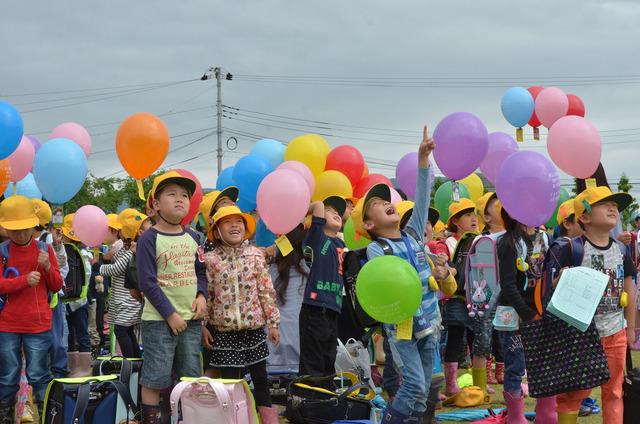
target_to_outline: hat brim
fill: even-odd
[[[372,187],[367,193],[364,200],[363,207],[363,218],[364,218],[368,202],[375,198],[379,198],[387,202],[391,202],[391,194],[390,187],[385,184],[377,184]]]
[[[223,197],[227,197],[231,199],[235,203],[237,203],[239,194],[239,189],[233,186],[229,186],[221,191],[220,192],[213,203],[209,211],[209,217],[212,217],[214,213],[214,209],[217,204]]]
[[[211,239],[215,238],[214,237],[213,231],[216,227],[218,222],[223,219],[232,216],[240,216],[245,223],[245,234],[244,239],[248,240],[252,238],[256,231],[256,222],[253,216],[249,214],[243,212],[241,213],[233,213],[219,218],[217,222],[213,223],[209,229],[209,233],[211,233]]]
[[[71,235],[67,228],[66,230],[63,226],[62,231],[63,235],[69,239],[76,242],[80,242],[80,240],[75,236]]]
[[[40,221],[37,217],[32,217],[34,218],[29,218],[11,221],[4,221],[0,224],[4,229],[12,231],[26,230],[27,229],[34,228],[39,225]]]
[[[428,220],[431,224],[433,228],[434,227],[438,221],[440,217],[440,213],[437,209],[430,207],[429,210]]]
[[[162,191],[167,185],[171,184],[175,184],[183,186],[187,189],[190,199],[192,197],[196,189],[196,183],[189,178],[180,176],[172,176],[160,182],[152,194],[153,198],[156,198],[158,193]]]
[[[630,194],[622,192],[618,192],[620,193],[615,193],[602,199],[601,199],[594,203],[595,204],[607,201],[614,201],[618,206],[618,210],[621,212],[631,205],[633,202],[633,198]]]
[[[475,213],[475,207],[469,207],[459,211],[455,214],[449,217],[447,224],[448,227],[451,227],[452,220],[461,215],[466,213],[471,212]]]
[[[337,196],[331,196],[323,200],[323,205],[333,207],[341,217],[344,216],[345,211],[347,206],[344,198]]]

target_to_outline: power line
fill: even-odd
[[[39,92],[22,93],[4,94],[0,94],[3,98],[16,97],[22,97],[43,95],[60,94],[93,91],[99,91],[120,89],[129,88],[138,88],[163,85],[168,84],[190,82],[198,79],[190,79],[188,80],[179,80],[159,82],[149,83],[132,84],[124,85],[103,87],[62,90]]]

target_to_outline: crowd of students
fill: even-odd
[[[525,423],[524,410],[526,360],[519,331],[495,331],[491,319],[471,319],[467,310],[463,266],[453,254],[468,234],[493,234],[496,240],[501,290],[497,306],[512,307],[522,323],[541,319],[527,283],[541,278],[543,260],[551,245],[552,235],[542,229],[529,227],[512,218],[494,193],[487,193],[476,202],[464,198],[450,204],[447,225],[438,220],[441,211],[428,207],[432,185],[428,158],[436,146],[425,130],[420,147],[415,201],[392,205],[389,186],[374,185],[361,200],[333,196],[310,205],[308,219],[287,235],[294,251],[283,256],[275,246],[255,248],[256,218],[235,206],[240,193],[233,187],[207,194],[200,206],[201,224],[190,228],[182,225],[197,183],[171,170],[155,178],[144,213],[131,209],[110,215],[106,250],[91,250],[81,244],[73,230],[73,213],[65,217],[62,229],[50,228],[51,208],[44,202],[15,195],[5,199],[0,206],[2,273],[0,288],[4,308],[0,311],[0,424],[10,424],[22,411],[18,397],[21,387],[31,386],[33,402],[41,415],[47,385],[52,378],[89,375],[93,352],[107,343],[104,316],[123,357],[144,358],[141,377],[141,422],[160,423],[168,416],[161,400],[163,391],[174,384],[176,377],[208,377],[239,378],[250,373],[259,414],[265,424],[279,422],[269,394],[268,370],[288,369],[307,375],[324,376],[335,374],[337,338],[354,326],[343,313],[345,307],[342,261],[346,248],[341,231],[349,216],[358,235],[374,240],[365,250],[368,260],[391,253],[414,266],[422,285],[422,301],[413,318],[409,337],[394,324],[382,324],[386,357],[383,385],[390,399],[381,419],[385,423],[433,423],[439,388],[431,376],[442,347],[446,383],[439,400],[459,394],[458,374],[469,351],[474,384],[492,394],[491,384],[503,383],[507,423]],[[631,197],[602,185],[588,188],[561,206],[558,215],[559,237],[581,237],[585,252],[581,265],[607,273],[612,277],[594,319],[612,376],[602,387],[604,423],[622,423],[622,387],[626,348],[636,342],[635,266],[628,248],[611,238],[620,222],[619,212],[631,204]],[[537,423],[575,423],[581,403],[590,391],[578,391],[536,400]],[[563,268],[573,266],[569,243],[555,251]],[[82,293],[70,298],[64,286],[82,278]],[[630,243],[627,233],[619,237]]]

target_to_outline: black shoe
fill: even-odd
[[[15,400],[5,400],[0,402],[0,424],[14,424],[15,410]]]

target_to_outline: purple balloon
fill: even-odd
[[[412,152],[403,156],[398,162],[396,169],[396,182],[399,188],[406,194],[408,198],[413,199],[415,196],[418,167],[418,152]]]
[[[497,195],[503,206],[512,218],[526,225],[536,227],[546,223],[555,211],[560,194],[560,182],[558,173],[553,163],[540,153],[529,151],[520,151],[514,153],[504,160],[498,172],[495,185]]]
[[[37,152],[41,146],[41,144],[37,139],[35,136],[27,136],[27,137],[30,141],[32,144],[34,148],[34,150],[37,154]]]
[[[488,132],[485,126],[477,116],[466,112],[457,112],[447,116],[439,122],[433,134],[434,140],[437,146],[434,152],[434,156],[439,168],[445,176],[452,180],[463,179],[475,171],[483,160],[488,150]]]
[[[494,132],[489,134],[489,140],[488,151],[484,159],[480,165],[480,169],[485,177],[491,182],[495,183],[498,171],[503,161],[509,156],[519,150],[518,143],[508,134],[501,132]]]

